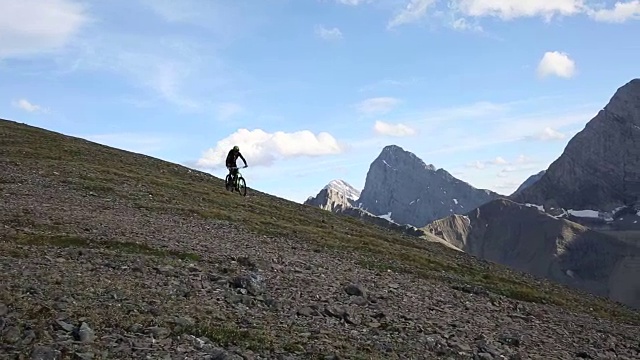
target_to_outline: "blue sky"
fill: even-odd
[[[0,117],[180,163],[224,177],[224,155],[231,146],[238,143],[251,166],[243,171],[250,186],[300,203],[336,177],[362,189],[369,166],[385,145],[397,144],[474,186],[508,194],[530,175],[546,168],[562,151],[568,140],[609,101],[616,89],[640,74],[640,45],[631,39],[640,33],[640,1],[538,0],[135,0],[90,1],[70,0],[0,0]]]

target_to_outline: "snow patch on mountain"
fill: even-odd
[[[390,222],[395,223],[392,219],[391,217],[392,213],[393,212],[389,212],[386,214],[382,215],[378,215],[378,217],[382,218]]]
[[[545,212],[544,206],[535,204],[527,203],[525,203],[525,206],[538,208],[541,212]]]
[[[600,216],[600,212],[593,210],[575,210],[569,209],[571,210],[566,211],[571,215],[578,217],[593,218],[599,218]]]

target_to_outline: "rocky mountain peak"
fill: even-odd
[[[413,153],[408,151],[397,145],[387,145],[382,150],[379,156],[374,161],[374,163],[381,162],[389,166],[396,167],[400,167],[423,168],[432,171],[436,171],[435,165],[427,164]]]
[[[304,204],[322,208],[323,209],[333,211],[339,208],[351,207],[360,196],[360,191],[345,181],[340,179],[336,179],[331,181],[324,187],[320,191],[315,197],[309,197],[304,203]]]
[[[432,165],[428,165],[416,155],[396,145],[389,145],[382,149],[381,153],[372,163],[367,174],[364,188],[356,205],[375,215],[383,216],[399,224],[406,224],[418,227],[423,226],[433,220],[453,214],[464,213],[495,198],[499,195],[486,190],[478,189],[454,177],[444,169],[437,169]]]
[[[607,105],[578,133],[571,139],[558,159],[551,164],[544,175],[532,185],[513,195],[512,199],[518,202],[541,205],[547,208],[560,208],[578,210],[589,210],[608,211],[637,202],[640,197],[640,79],[635,79],[617,89]]]
[[[634,79],[617,89],[617,90],[611,98],[608,104],[604,108],[605,111],[617,116],[612,117],[612,119],[623,119],[631,122],[637,125],[640,125],[640,78]]]
[[[634,79],[618,89],[604,108],[586,124],[585,128],[574,136],[569,142],[560,157],[550,165],[546,173],[531,186],[512,196],[515,201],[542,205],[546,208],[560,208],[578,210],[589,210],[608,211],[640,201],[640,79]]]
[[[353,200],[357,200],[360,196],[360,191],[345,181],[340,179],[336,179],[329,182],[323,189],[335,192],[342,196],[346,197],[348,199]]]

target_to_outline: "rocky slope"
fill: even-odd
[[[542,178],[542,176],[546,173],[546,169],[539,172],[539,173],[532,175],[523,182],[511,195],[512,196],[513,196],[520,193],[521,192],[525,189],[529,187]]]
[[[328,184],[314,197],[309,197],[303,204],[316,207],[326,210],[333,211],[338,207],[342,208],[346,207],[353,206],[354,202],[358,199],[361,192],[343,180],[333,180]]]
[[[640,248],[625,243],[613,237],[592,230],[567,220],[553,217],[532,206],[524,206],[505,199],[499,199],[484,205],[464,215],[455,215],[433,222],[424,229],[446,240],[466,253],[522,271],[574,287],[636,307],[640,309]]]
[[[408,235],[420,238],[427,241],[439,243],[453,249],[459,250],[448,242],[421,229],[410,225],[401,225],[382,217],[374,215],[362,209],[349,206],[344,207],[336,207],[334,210],[335,213],[352,217],[377,226]]]
[[[386,216],[397,223],[421,227],[436,219],[450,215],[465,213],[500,196],[496,193],[486,190],[477,189],[453,176],[443,169],[437,169],[432,165],[427,165],[414,154],[398,146],[390,145],[384,148],[376,159],[372,163],[367,174],[364,188],[357,202],[358,206],[375,215]]]
[[[536,183],[511,197],[516,202],[542,205],[546,208],[559,208],[579,210],[594,210],[609,211],[638,201],[640,194],[640,79],[634,79],[618,89],[604,108],[577,134],[571,139],[560,157],[550,165],[545,174]]]
[[[433,243],[379,229],[354,219],[284,200],[249,188],[246,198],[226,191],[222,179],[174,164],[15,123],[0,120],[0,358],[5,359],[396,359],[607,358],[631,359],[640,357],[640,314],[605,300],[540,281]]]

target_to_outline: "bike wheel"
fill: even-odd
[[[244,178],[240,177],[238,180],[238,191],[242,196],[246,196],[246,183]]]

